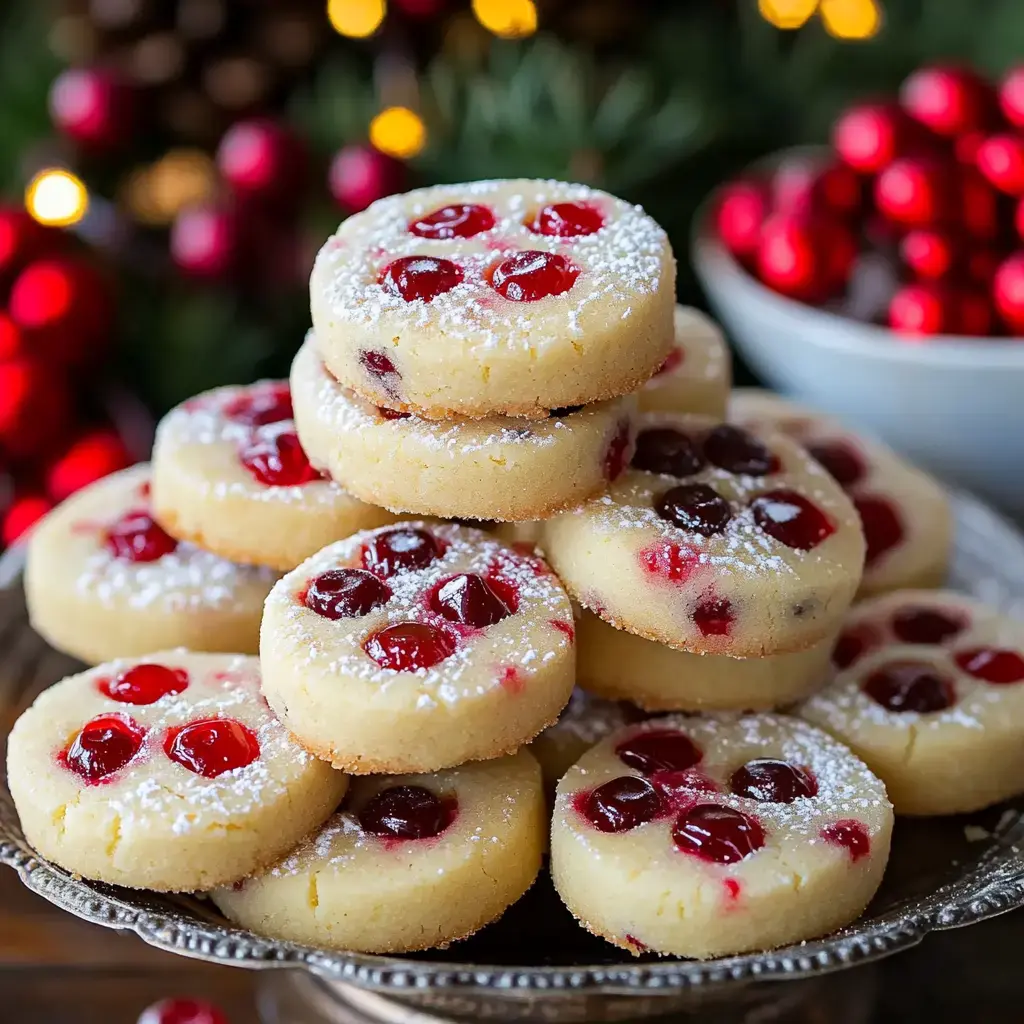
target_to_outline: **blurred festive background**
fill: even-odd
[[[587,181],[641,203],[667,228],[680,257],[679,298],[703,304],[687,256],[689,223],[700,199],[758,156],[793,143],[828,141],[838,115],[865,97],[894,97],[905,75],[926,63],[972,68],[996,82],[1020,55],[1024,21],[1022,0],[328,0],[5,0],[0,15],[0,432],[2,538],[9,543],[55,500],[146,451],[150,418],[198,389],[284,373],[308,323],[306,283],[314,252],[339,219],[392,192],[422,184],[496,176],[547,176]],[[757,255],[767,199],[759,189],[742,193],[721,227],[727,243],[776,289],[815,301],[829,299],[849,266],[825,280],[813,260],[792,267],[794,245],[850,250],[841,216],[862,213],[863,178],[880,167],[858,167],[852,204],[838,179],[824,214],[784,224],[787,234]],[[970,74],[936,75],[919,87],[919,122],[958,141],[940,160],[974,164],[978,148],[998,134],[994,194],[1024,191],[1024,143],[988,115],[995,102]],[[944,218],[920,210],[935,183],[928,168],[897,183],[888,221],[931,232],[913,275],[927,314],[947,313],[947,292],[935,287],[935,246],[951,245]],[[988,240],[968,277],[975,325],[1000,320],[991,277],[1015,245]],[[890,106],[866,107],[876,143],[904,130]],[[844,169],[857,163],[836,140]],[[772,266],[779,250],[790,262]]]

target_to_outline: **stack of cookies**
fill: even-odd
[[[739,395],[727,421],[730,363],[716,326],[674,303],[674,260],[664,232],[643,212],[601,192],[556,182],[510,181],[443,187],[385,199],[344,223],[319,254],[311,283],[313,329],[295,358],[290,381],[218,389],[185,402],[160,423],[152,463],[101,481],[58,508],[31,537],[26,584],[32,622],[53,645],[97,666],[54,685],[19,719],[9,741],[9,780],[27,838],[43,856],[90,879],[166,891],[205,890],[232,921],[271,937],[372,953],[444,946],[494,920],[533,884],[549,841],[555,889],[586,928],[629,950],[709,957],[809,938],[851,921],[871,899],[887,862],[894,801],[905,813],[944,813],[980,807],[1024,788],[1020,750],[1024,635],[991,611],[951,595],[905,589],[847,612],[855,596],[939,584],[949,555],[949,509],[943,490],[888,451],[815,414],[757,394]],[[948,750],[977,766],[968,778],[936,770]],[[916,758],[900,757],[917,735]]]

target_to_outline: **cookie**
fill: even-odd
[[[272,863],[331,814],[347,787],[347,778],[302,750],[273,716],[259,694],[259,666],[256,658],[175,651],[107,663],[63,680],[46,690],[15,723],[8,745],[8,783],[27,839],[39,854],[79,876],[120,885],[162,891],[193,891],[232,883]]]
[[[318,553],[276,584],[265,605],[260,644],[264,695],[280,718],[307,749],[355,774],[431,771],[515,751],[558,717],[572,691],[575,665],[571,606],[558,580],[539,557],[520,553],[481,531],[456,525],[410,523],[359,533]]]
[[[733,658],[721,655],[701,655],[679,651],[612,626],[593,613],[580,608],[577,618],[577,684],[591,693],[612,701],[630,701],[649,711],[771,710],[795,703],[821,687],[828,680],[832,636],[802,651],[754,658]]]
[[[779,434],[752,432],[703,417],[651,412],[639,417],[636,445],[630,468],[611,484],[608,494],[545,522],[542,543],[550,562],[573,597],[584,607],[637,635],[689,652],[754,657],[806,650],[835,632],[859,584],[865,547],[855,510],[841,488],[798,444]]]
[[[779,429],[806,447],[848,492],[861,518],[867,546],[865,567],[860,592],[861,598],[897,589],[939,587],[946,578],[952,547],[953,519],[948,493],[937,480],[909,463],[882,443],[856,434],[826,415],[756,388],[735,390],[730,403],[730,415],[734,421]]]
[[[697,413],[721,419],[725,417],[731,383],[731,361],[728,347],[719,326],[702,312],[691,307],[676,305],[674,315],[675,337],[674,347],[657,372],[638,393],[641,412],[659,411]]]
[[[325,545],[358,530],[393,521],[393,515],[356,499],[311,466],[295,433],[290,392],[286,382],[266,381],[243,387],[223,387],[199,395],[174,408],[159,424],[153,454],[153,501],[156,517],[169,533],[234,561],[288,570]]]
[[[495,920],[531,886],[540,867],[547,822],[538,766],[527,752],[425,775],[377,776],[355,780],[340,810],[318,831],[272,869],[238,887],[213,892],[213,900],[231,921],[262,935],[314,946],[374,953],[398,953],[446,946]]]
[[[762,950],[823,935],[851,922],[863,911],[879,885],[887,860],[894,814],[882,784],[856,756],[825,733],[797,719],[768,714],[748,716],[664,717],[620,730],[600,742],[571,767],[558,785],[551,838],[551,873],[560,897],[586,929],[628,950],[702,958]]]
[[[675,264],[665,232],[639,208],[587,187],[551,181],[511,180],[440,186],[385,198],[344,221],[318,254],[310,283],[312,319],[321,356],[334,377],[373,404],[433,419],[508,415],[544,418],[554,409],[606,400],[634,391],[662,365],[672,348]]]
[[[76,493],[35,526],[28,545],[25,578],[26,601],[32,626],[52,646],[90,664],[172,647],[184,647],[199,651],[257,652],[262,605],[278,575],[268,569],[236,565],[167,534],[153,519],[149,494],[150,466],[140,465],[104,478]]]
[[[636,404],[632,397],[553,411],[547,419],[529,420],[501,417],[440,423],[374,406],[340,385],[326,369],[309,338],[293,362],[291,378],[299,437],[311,460],[354,495],[397,512],[492,520],[535,520],[565,509],[602,491],[625,467],[632,448],[631,416]]]
[[[850,746],[884,781],[898,815],[942,815],[974,811],[1024,792],[1024,626],[969,598],[951,592],[901,591],[861,604],[853,610],[834,650],[835,676],[829,686],[798,708],[798,713]]]

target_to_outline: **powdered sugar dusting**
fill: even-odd
[[[544,735],[557,741],[563,737],[574,739],[589,746],[594,744],[612,732],[629,723],[630,717],[622,703],[593,696],[578,688],[573,691],[571,699],[556,723],[545,730]]]

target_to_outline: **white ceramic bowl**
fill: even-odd
[[[948,480],[980,493],[1011,513],[1024,514],[1024,340],[936,337],[922,343],[905,340],[886,329],[853,320],[788,299],[763,286],[736,262],[710,230],[710,215],[717,197],[712,193],[695,218],[692,244],[694,265],[714,311],[753,370],[768,384],[786,394],[832,412],[850,424],[876,433],[913,460]]]

